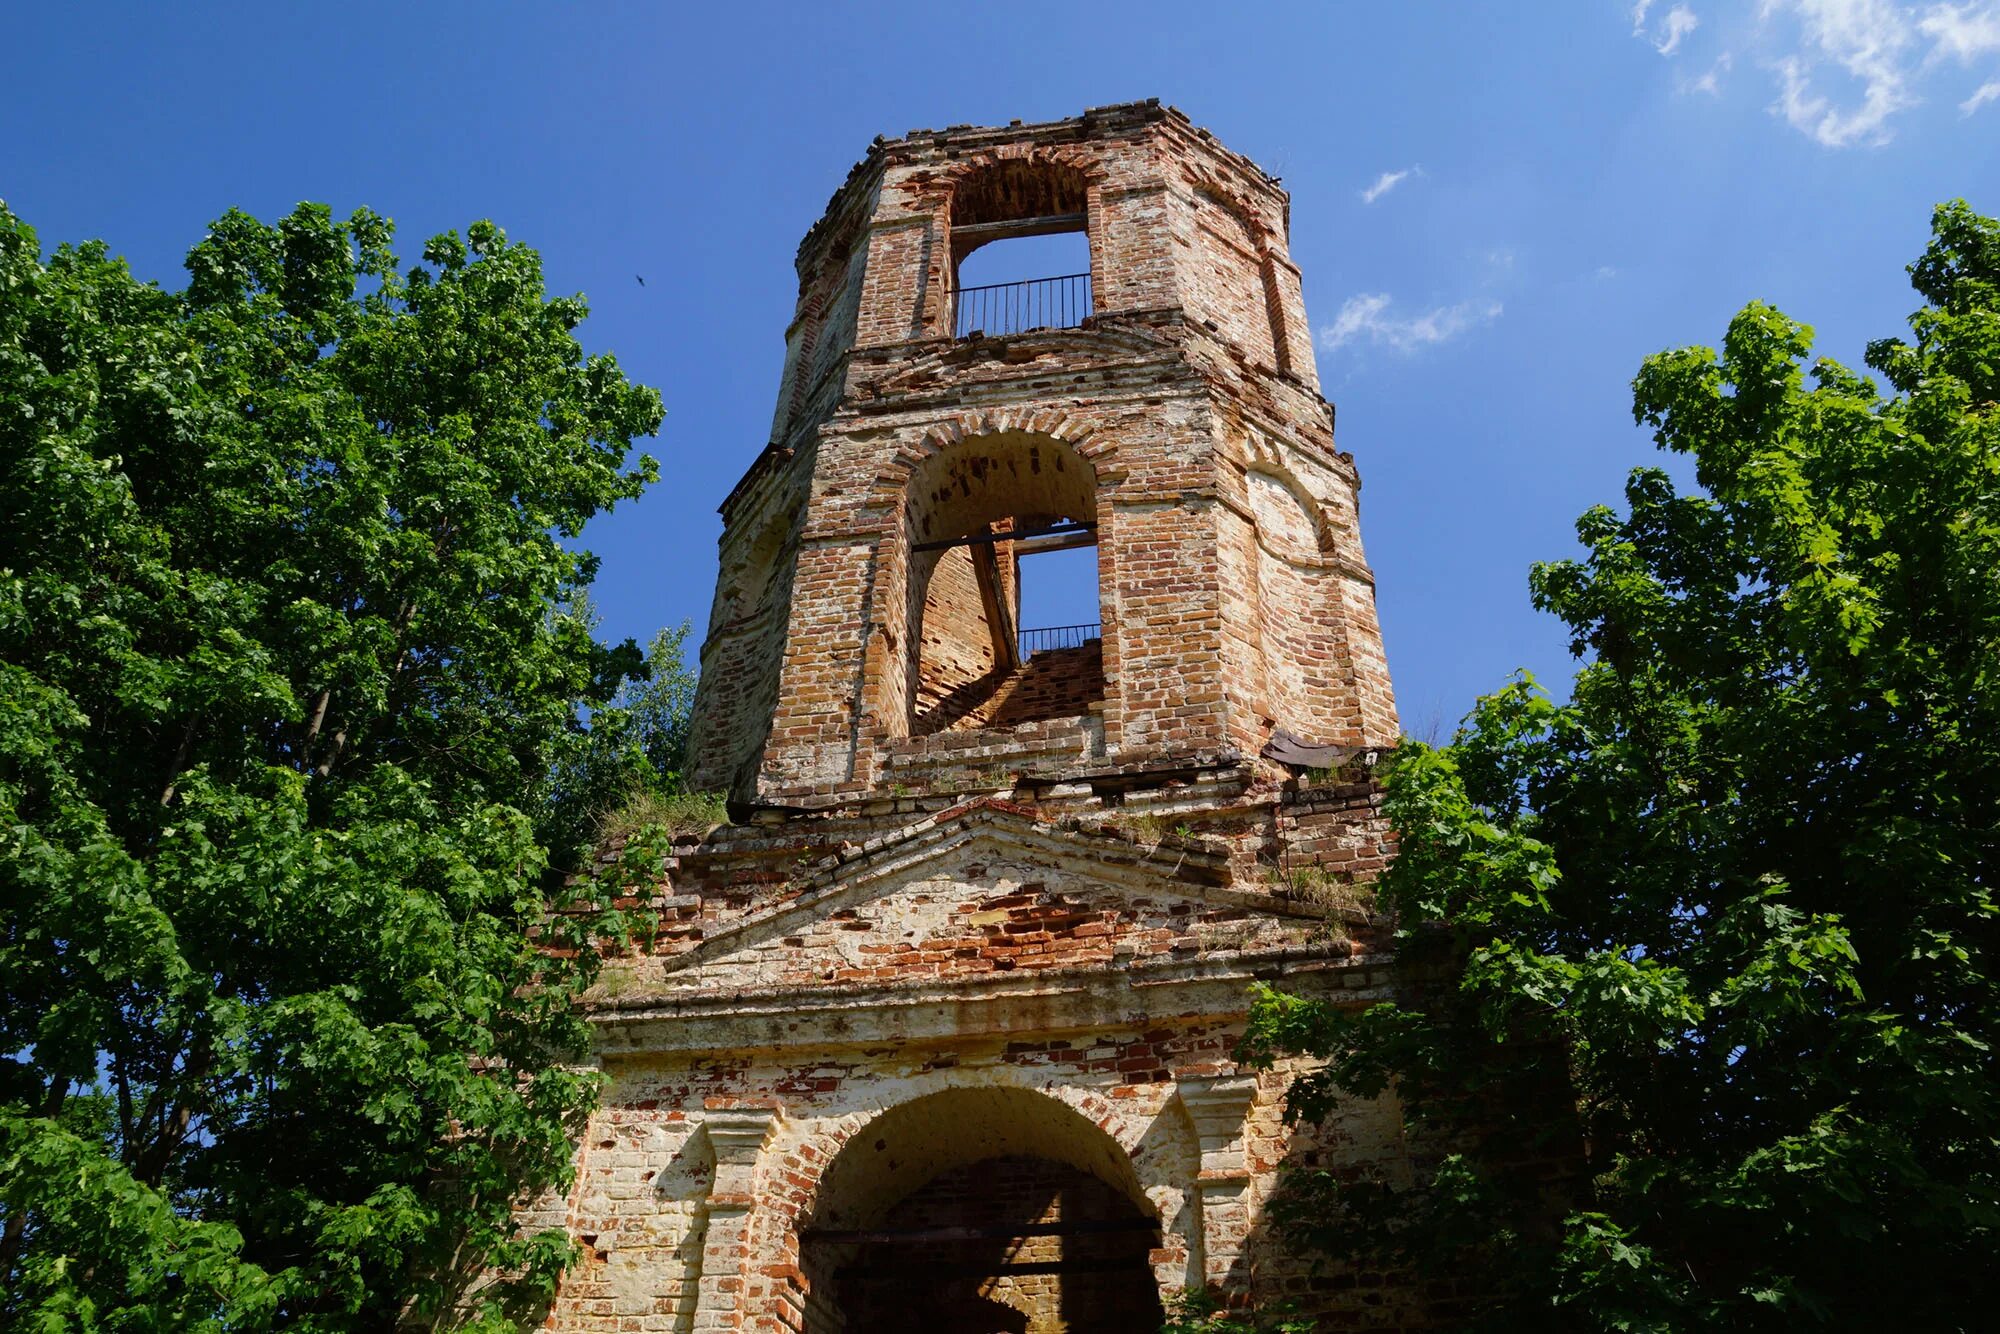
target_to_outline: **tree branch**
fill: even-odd
[[[179,776],[184,771],[198,724],[198,717],[191,715],[184,730],[169,769],[168,777],[159,803],[163,807],[170,803],[175,793]]]

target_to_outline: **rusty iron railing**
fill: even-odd
[[[1020,630],[1018,637],[1018,658],[1024,662],[1037,652],[1081,647],[1084,643],[1101,638],[1101,623],[1090,623],[1074,625]]]
[[[975,335],[997,336],[1039,329],[1077,328],[1093,313],[1091,275],[1084,273],[1047,278],[958,288],[953,335],[961,340]]]

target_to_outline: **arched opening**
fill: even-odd
[[[798,532],[799,516],[795,508],[772,515],[756,530],[754,538],[738,552],[728,552],[712,617],[712,628],[718,630],[757,620],[770,612],[775,601],[773,594],[781,585],[780,575],[786,571],[788,548]]]
[[[1276,725],[1298,735],[1319,737],[1326,732],[1322,715],[1325,701],[1338,696],[1314,676],[1315,664],[1327,659],[1322,610],[1324,578],[1319,566],[1322,553],[1321,523],[1313,503],[1293,479],[1260,467],[1245,471],[1245,489],[1255,526],[1255,598],[1264,691]]]
[[[801,520],[799,505],[782,506],[759,518],[744,516],[730,528],[721,553],[722,565],[701,656],[701,705],[694,712],[689,743],[693,781],[705,787],[738,789],[752,781],[775,715]]]
[[[1006,159],[976,171],[959,183],[952,197],[951,233],[954,303],[953,331],[956,338],[1005,335],[1034,329],[1076,327],[1093,313],[1087,183],[1081,173],[1061,163],[1032,159]]]
[[[918,465],[906,494],[905,529],[908,541],[909,731],[915,735],[979,728],[999,729],[1088,713],[1104,693],[1099,587],[1095,469],[1076,450],[1052,437],[1009,431],[962,442]],[[1024,610],[1073,618],[1050,624],[1024,623]]]
[[[788,394],[780,403],[780,421],[774,429],[774,439],[792,415],[802,408],[827,374],[853,346],[862,283],[860,269],[866,265],[865,247],[857,247],[851,231],[826,247],[809,281],[802,288],[797,348],[793,356],[793,371]]]
[[[1028,1090],[977,1088],[942,1091],[896,1106],[854,1133],[820,1176],[809,1218],[799,1226],[800,1267],[810,1289],[806,1334],[893,1333],[949,1329],[974,1334],[1152,1334],[1164,1323],[1157,1282],[1148,1261],[1160,1229],[1128,1156],[1104,1130],[1056,1099]]]
[[[1268,255],[1238,208],[1219,195],[1203,189],[1195,194],[1195,219],[1200,232],[1199,259],[1205,270],[1201,287],[1207,313],[1222,336],[1233,342],[1251,361],[1286,370],[1280,326],[1278,296]]]

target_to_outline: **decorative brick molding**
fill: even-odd
[[[1197,1181],[1201,1210],[1203,1251],[1202,1276],[1207,1283],[1224,1285],[1241,1257],[1249,1226],[1251,1170],[1244,1143],[1248,1114],[1257,1094],[1256,1080],[1242,1075],[1226,1077],[1183,1076],[1176,1081],[1176,1091],[1195,1129],[1200,1144],[1200,1166]]]
[[[740,1107],[708,1111],[700,1124],[714,1153],[714,1179],[707,1206],[694,1330],[729,1330],[742,1328],[746,1272],[754,1260],[748,1246],[748,1219],[757,1202],[757,1174],[763,1148],[779,1115],[774,1107]]]

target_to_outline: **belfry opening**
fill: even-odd
[[[1097,1334],[1152,1334],[1164,1323],[1157,1282],[1148,1262],[1160,1229],[1124,1149],[1091,1121],[1052,1097],[1018,1088],[964,1088],[919,1097],[890,1109],[857,1130],[822,1174],[810,1219],[799,1228],[800,1267],[807,1280],[806,1334],[897,1334],[949,1330],[958,1334],[1042,1334],[1087,1330]]]
[[[1050,436],[1016,432],[969,439],[923,461],[912,476],[905,502],[911,652],[908,658],[911,735],[953,730],[1004,729],[1042,720],[1083,716],[1104,697],[1102,626],[1094,560],[1059,571],[1065,578],[1045,580],[1023,601],[1036,565],[1064,553],[1094,554],[1098,544],[1095,468],[1076,449]],[[1060,609],[1072,618],[1059,624],[1023,624],[1023,606]]]
[[[999,336],[1032,330],[1076,328],[1093,314],[1092,256],[1088,233],[1088,186],[1082,174],[1064,163],[1009,157],[978,170],[959,182],[952,196],[950,224],[954,336],[960,338]]]

